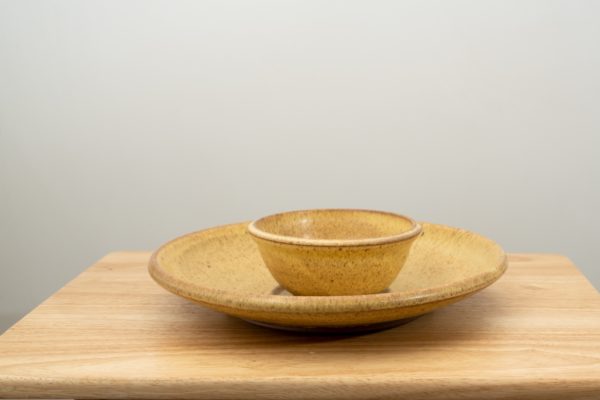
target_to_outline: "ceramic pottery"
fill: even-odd
[[[391,326],[458,301],[490,285],[502,275],[507,265],[506,254],[496,243],[475,233],[442,225],[422,223],[422,232],[414,243],[402,270],[384,293],[365,295],[335,296],[293,296],[277,283],[265,265],[254,240],[247,230],[248,222],[206,229],[186,235],[161,246],[151,257],[149,271],[152,277],[168,291],[202,305],[224,313],[260,324],[283,329],[349,332],[359,330],[379,329]]]
[[[410,218],[396,214],[376,211],[347,209],[321,209],[317,210],[296,211],[277,214],[262,218],[251,223],[248,228],[249,233],[254,237],[263,260],[277,282],[294,295],[347,295],[370,294],[382,292],[393,282],[407,259],[411,247],[422,228]]]

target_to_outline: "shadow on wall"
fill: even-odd
[[[4,313],[0,314],[0,335],[13,325],[21,318],[23,317],[23,315],[16,313]]]

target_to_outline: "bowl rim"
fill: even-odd
[[[249,223],[247,227],[248,232],[254,237],[276,243],[300,246],[325,247],[343,247],[366,246],[373,246],[393,243],[410,239],[416,237],[421,233],[422,229],[421,225],[411,218],[405,215],[391,212],[368,209],[348,208],[319,208],[315,209],[308,209],[288,211],[268,215],[255,220]],[[410,228],[397,234],[369,238],[353,239],[314,239],[271,233],[257,227],[257,223],[269,218],[280,217],[288,214],[322,212],[357,212],[369,214],[378,214],[390,217],[403,219],[411,224]]]

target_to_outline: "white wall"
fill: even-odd
[[[118,249],[152,249],[174,236],[209,226],[250,219],[279,210],[319,207],[364,207],[402,212],[426,220],[468,228],[494,238],[510,252],[551,252],[569,255],[598,288],[600,284],[598,249],[600,189],[600,2],[586,1],[197,1],[3,1],[0,9],[0,331],[107,252]]]

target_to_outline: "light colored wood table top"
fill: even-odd
[[[558,255],[532,254],[511,255],[507,274],[489,288],[464,301],[437,311],[398,328],[359,336],[310,336],[267,330],[197,306],[167,292],[152,281],[146,271],[148,252],[110,253],[38,307],[0,337],[0,398],[191,399],[334,399],[439,399],[600,399],[600,295],[567,258]]]

